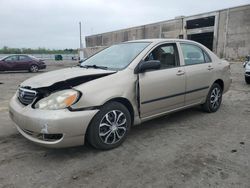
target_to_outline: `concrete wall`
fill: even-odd
[[[221,11],[219,15],[219,21],[217,35],[218,40],[217,38],[217,46],[216,44],[217,51],[216,49],[217,54],[220,58],[225,57],[225,53],[224,48],[225,50],[226,43],[225,43],[227,35],[226,36],[228,25],[227,27],[228,23],[227,17],[228,19],[227,11]]]
[[[138,39],[161,38],[179,38],[180,35],[184,35],[184,38],[187,38],[187,31],[185,27],[186,20],[194,18],[203,17],[208,16],[212,14],[216,15],[216,24],[214,28],[214,42],[213,48],[215,53],[220,57],[235,59],[246,56],[246,55],[250,54],[250,5],[246,5],[244,6],[236,7],[228,9],[192,16],[165,21],[131,28],[111,32],[95,35],[85,37],[87,47],[104,46],[108,46],[122,42],[132,40]]]
[[[87,58],[104,49],[105,48],[107,47],[105,46],[97,46],[96,47],[92,47],[84,48],[83,50],[85,59],[86,58]]]
[[[250,53],[250,6],[245,6],[247,7],[242,7],[231,9],[224,11],[221,12],[221,14],[226,14],[226,21],[227,29],[225,29],[223,34],[224,42],[223,40],[225,47],[223,57],[228,58],[233,58],[233,59],[245,56]]]
[[[176,19],[174,20],[169,21],[165,22],[164,22],[160,24],[161,28],[161,38],[179,38],[179,35],[183,35],[183,20],[181,19]]]
[[[110,45],[126,41],[138,39],[160,38],[178,38],[179,34],[183,33],[182,32],[182,19],[175,19],[177,20],[173,20],[161,22],[153,24],[145,25],[116,31],[90,36],[85,37],[87,47],[104,46],[110,46]]]

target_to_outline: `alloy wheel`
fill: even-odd
[[[32,73],[33,72],[37,72],[38,71],[38,67],[36,65],[32,65],[30,69]]]
[[[216,109],[220,106],[221,100],[222,95],[221,92],[220,88],[216,87],[212,90],[211,94],[210,99],[211,108]]]
[[[105,114],[100,123],[99,128],[99,136],[104,143],[107,144],[114,144],[121,140],[125,134],[127,130],[127,121],[126,117],[124,113],[118,110],[112,110]]]

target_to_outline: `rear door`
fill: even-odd
[[[204,49],[197,45],[189,43],[180,43],[180,45],[182,52],[183,57],[186,76],[186,86],[185,105],[191,105],[196,103],[200,103],[207,95],[209,88],[211,84],[213,71],[213,66],[211,60],[211,59],[205,51]]]
[[[175,43],[166,43],[160,45],[156,47],[146,56],[145,61],[150,60],[159,60],[161,63],[161,70],[154,70],[139,74],[139,81],[140,103],[140,112],[141,118],[145,118],[160,114],[170,110],[178,108],[184,106],[185,79],[185,75],[184,68],[180,66],[179,58],[179,54]]]
[[[32,62],[31,58],[25,55],[19,55],[18,64],[19,71],[20,70],[27,70],[30,68],[31,60]]]

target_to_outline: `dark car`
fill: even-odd
[[[64,59],[63,58],[62,55],[58,54],[60,55],[55,55],[55,59],[56,61],[60,61]]]
[[[27,70],[31,72],[37,72],[41,69],[45,69],[46,68],[46,64],[43,61],[32,56],[26,55],[12,55],[10,56],[5,57],[1,59],[0,60],[0,71],[14,71],[23,70]]]

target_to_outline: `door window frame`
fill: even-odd
[[[182,66],[190,66],[199,65],[203,64],[212,63],[212,58],[210,56],[203,47],[197,44],[189,42],[180,42],[178,43],[179,49],[181,52],[181,53],[183,64]],[[181,45],[182,44],[192,45],[196,47],[197,47],[201,50],[203,55],[204,61],[203,63],[198,63],[187,65],[185,64],[185,60]],[[205,54],[208,58],[208,61],[206,61]]]
[[[26,62],[31,60],[31,58],[29,56],[25,55],[18,55],[18,61],[21,62]],[[25,61],[19,58],[21,57],[25,57],[27,59]]]
[[[18,61],[19,58],[18,55],[12,55],[7,57],[3,60],[7,63],[12,63]],[[16,57],[16,60],[9,61],[5,59],[8,59],[12,57]]]
[[[154,70],[148,70],[145,72],[149,72],[158,71],[170,69],[177,68],[182,66],[181,63],[180,52],[179,52],[180,50],[178,46],[177,42],[171,41],[167,42],[163,42],[159,43],[154,46],[145,54],[140,62],[142,61],[146,61],[145,60],[151,52],[157,48],[158,47],[169,44],[171,45],[172,43],[174,47],[174,51],[175,49],[177,53],[176,57],[177,55],[177,66],[173,67],[166,68]],[[137,65],[135,69],[137,68],[137,66],[139,66],[140,63],[137,64],[139,65]]]

